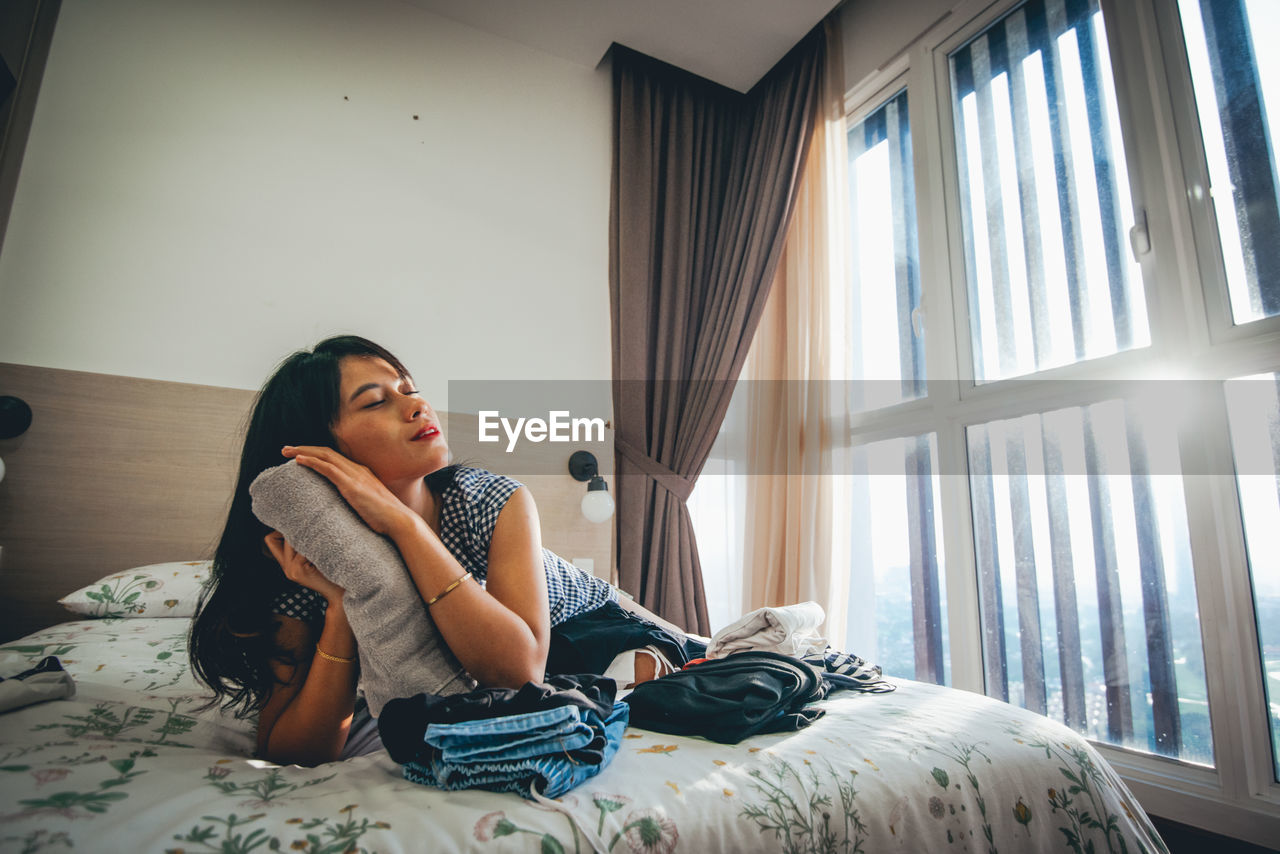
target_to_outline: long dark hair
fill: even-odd
[[[224,529],[213,559],[212,576],[192,623],[189,641],[192,672],[215,693],[210,705],[221,703],[241,717],[261,709],[276,682],[269,663],[273,657],[291,663],[291,657],[275,643],[276,622],[271,607],[277,595],[293,585],[264,547],[264,538],[271,530],[252,513],[249,486],[260,472],[285,462],[280,450],[286,445],[315,445],[337,448],[331,430],[340,408],[341,360],[352,356],[385,359],[402,377],[409,376],[402,363],[385,348],[356,335],[330,337],[309,350],[296,351],[281,363],[257,395],[247,427],[237,481]],[[452,479],[456,467],[450,466],[427,477],[428,486],[438,495]]]

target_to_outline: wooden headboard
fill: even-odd
[[[8,469],[0,487],[0,642],[10,641],[47,625],[77,618],[58,605],[56,599],[109,573],[151,563],[210,557],[225,521],[247,417],[254,395],[252,391],[0,363],[0,394],[21,397],[33,409],[33,425],[20,437],[0,441],[0,456]],[[527,484],[537,500],[545,545],[568,559],[590,558],[598,575],[612,577],[612,524],[590,524],[578,509],[585,486],[571,478],[565,468],[562,474],[513,475]],[[579,447],[594,451],[606,471],[611,461],[612,435],[604,441],[563,450],[563,457]],[[447,437],[457,457],[475,458],[464,431]],[[462,425],[467,418],[454,416],[445,423]]]

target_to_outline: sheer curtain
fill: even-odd
[[[774,281],[726,421],[691,503],[709,591],[708,608],[714,629],[756,607],[815,600],[827,611],[826,635],[839,645],[845,634],[849,558],[848,494],[837,473],[845,469],[840,457],[849,422],[845,378],[850,316],[846,300],[847,168],[840,39],[835,17],[823,23],[827,49],[820,95],[821,116],[814,129],[794,213]]]

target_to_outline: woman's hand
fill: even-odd
[[[282,454],[319,473],[332,482],[346,501],[373,531],[390,536],[397,526],[414,521],[415,513],[402,502],[365,466],[351,460],[335,450],[320,446],[284,446]]]
[[[321,595],[332,605],[340,603],[345,590],[328,579],[306,558],[294,549],[279,531],[272,531],[264,539],[267,548],[277,562],[288,579]]]

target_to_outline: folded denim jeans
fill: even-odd
[[[448,763],[440,756],[432,756],[428,762],[408,762],[403,765],[404,776],[411,781],[447,790],[474,788],[503,792],[514,792],[526,798],[532,798],[534,792],[549,799],[559,797],[597,774],[612,760],[620,745],[629,717],[629,706],[619,701],[604,720],[594,711],[583,711],[581,720],[604,740],[599,762],[584,762],[555,747],[554,751],[534,756],[493,761]]]
[[[378,719],[378,726],[383,744],[396,762],[423,761],[429,748],[425,741],[428,725],[512,717],[567,705],[595,711],[598,715],[607,716],[613,707],[617,691],[614,680],[590,674],[548,676],[544,682],[529,682],[517,689],[501,688],[479,688],[467,693],[443,696],[424,694],[389,701]]]
[[[588,746],[598,734],[583,718],[584,710],[573,706],[563,706],[538,712],[447,724],[429,724],[424,741],[435,749],[429,755],[448,764],[475,762],[498,762],[533,757],[557,751],[575,751]]]

